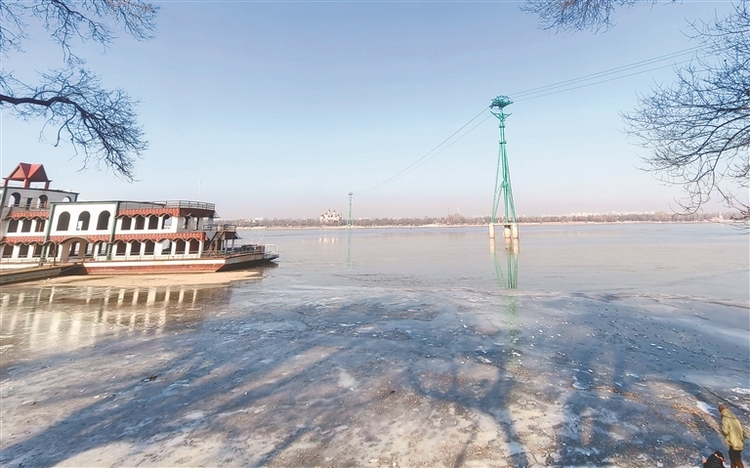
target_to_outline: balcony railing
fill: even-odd
[[[120,202],[120,209],[133,209],[166,208],[187,208],[208,210],[215,211],[215,204],[211,203],[195,201],[179,200],[173,201],[165,201],[143,202]]]
[[[37,205],[31,204],[33,205],[20,205],[22,204],[11,205],[7,207],[4,207],[3,211],[7,210],[15,212],[40,211],[50,211],[50,203],[45,204]]]

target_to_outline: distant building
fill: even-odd
[[[342,215],[337,213],[335,210],[328,209],[324,214],[320,215],[320,222],[324,224],[336,224],[341,223]]]

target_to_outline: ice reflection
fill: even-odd
[[[337,243],[341,242],[341,240],[339,236],[323,235],[321,235],[318,240],[319,243],[328,244],[337,244]]]
[[[181,285],[156,287],[80,287],[60,286],[4,292],[0,297],[0,351],[3,368],[26,356],[28,351],[52,351],[60,349],[68,350],[92,345],[100,339],[122,336],[158,336],[170,331],[194,327],[205,319],[204,305],[227,303],[230,292],[225,288],[211,288]]]
[[[491,238],[490,245],[490,250],[493,260],[498,286],[502,289],[517,289],[518,285],[518,263],[520,246],[518,242],[506,239],[504,249],[496,248],[495,240]]]

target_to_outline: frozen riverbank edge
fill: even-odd
[[[370,288],[368,299],[346,288],[255,292],[231,288],[191,305],[196,318],[157,330],[111,319],[74,305],[59,314],[55,326],[37,327],[35,340],[79,324],[97,331],[96,338],[76,344],[21,346],[22,326],[3,330],[0,445],[2,466],[442,466],[699,467],[700,457],[724,447],[715,408],[721,401],[733,409],[746,427],[750,421],[750,312],[746,306],[680,297],[618,295],[493,293],[463,288],[428,292]],[[3,307],[3,314],[15,313],[17,323],[33,324],[47,309],[36,307]],[[17,303],[24,289],[10,287],[2,291],[7,304]],[[91,288],[89,300],[105,294],[106,288]]]

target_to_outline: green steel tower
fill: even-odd
[[[504,108],[513,102],[507,97],[501,95],[492,100],[489,111],[498,118],[500,131],[500,144],[496,174],[493,204],[489,228],[489,235],[491,239],[495,239],[495,227],[502,227],[503,236],[507,241],[515,242],[519,237],[512,191],[509,167],[506,150],[505,127],[505,120],[510,114],[504,113]],[[502,202],[504,209],[502,219],[498,219],[498,210]]]
[[[504,113],[504,108],[513,102],[506,96],[501,95],[492,100],[490,107],[490,112],[498,118],[499,122],[500,136],[498,162],[496,173],[494,197],[492,210],[491,221],[492,225],[498,222],[497,217],[497,211],[502,201],[504,207],[503,224],[516,224],[516,217],[512,191],[510,174],[506,150],[505,127],[505,120],[510,114]],[[502,180],[499,178],[502,173]]]
[[[352,199],[353,193],[351,192],[348,194],[349,198],[349,209],[347,222],[347,226],[348,228],[352,228],[353,224],[352,213]]]

